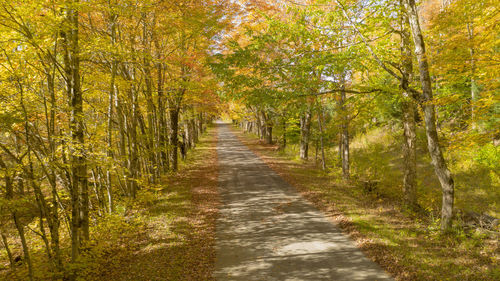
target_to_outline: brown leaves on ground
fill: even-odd
[[[181,167],[179,172],[168,176],[164,181],[162,189],[153,191],[141,190],[142,195],[138,199],[138,209],[133,216],[133,220],[141,225],[136,235],[127,241],[131,249],[121,251],[117,251],[100,265],[99,273],[93,276],[92,280],[132,280],[136,281],[169,280],[212,280],[215,260],[215,225],[219,203],[217,187],[218,170],[216,148],[216,132],[213,128],[189,156],[187,161]]]

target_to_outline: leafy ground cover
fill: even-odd
[[[216,132],[213,128],[201,141],[176,174],[169,175],[160,187],[141,192],[140,198],[135,204],[132,212],[125,217],[136,225],[134,233],[117,244],[117,250],[112,259],[101,259],[105,261],[95,270],[97,274],[92,275],[94,280],[211,280],[215,257],[214,247],[215,239],[215,221],[218,209],[217,178]]]
[[[235,134],[274,170],[312,202],[354,239],[358,246],[372,259],[378,263],[398,280],[498,280],[500,276],[500,255],[498,237],[490,237],[483,233],[465,231],[456,227],[452,233],[441,234],[438,221],[432,218],[432,213],[409,213],[402,210],[386,188],[372,192],[367,192],[359,180],[344,181],[336,171],[324,172],[316,167],[313,161],[306,162],[298,161],[294,156],[279,150],[277,146],[262,144],[255,135],[243,133],[235,129]],[[395,189],[400,188],[396,185],[390,193],[398,193]]]

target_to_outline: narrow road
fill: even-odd
[[[217,152],[220,165],[219,182],[222,204],[217,224],[216,245],[216,269],[215,276],[217,280],[336,280],[392,280],[378,265],[366,258],[350,239],[346,236],[319,211],[304,199],[298,193],[234,136],[227,124],[219,124]]]

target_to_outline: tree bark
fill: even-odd
[[[418,15],[415,0],[404,0],[405,8],[407,12],[415,46],[415,52],[418,61],[420,73],[420,79],[422,86],[424,117],[426,129],[428,148],[436,174],[440,182],[442,191],[441,229],[446,230],[450,228],[452,224],[454,199],[454,182],[445,160],[439,143],[439,139],[436,127],[435,110],[433,103],[433,95],[428,63],[423,36],[420,27]]]
[[[111,70],[110,68],[111,75],[108,102],[107,130],[107,156],[109,160],[113,159],[112,136],[112,125],[113,109],[115,103],[114,99],[116,95],[116,87],[115,82],[117,71],[117,62],[114,58],[111,63]],[[114,205],[113,198],[112,185],[111,172],[109,166],[106,170],[106,183],[108,207],[108,211],[110,214],[114,212]],[[111,15],[110,20],[111,43],[113,47],[116,42],[116,15]]]
[[[260,127],[261,131],[260,134],[260,138],[261,140],[265,140],[267,143],[267,115],[266,117],[264,110],[260,111],[260,116],[261,116],[260,120],[261,122]]]
[[[129,147],[130,151],[129,153],[128,166],[128,170],[130,174],[128,179],[129,187],[129,197],[134,198],[136,197],[136,192],[138,188],[138,178],[140,165],[139,164],[139,156],[137,134],[137,130],[139,118],[137,94],[132,84],[130,88],[130,97],[132,101],[132,115],[130,119],[129,136],[130,136]],[[135,80],[135,74],[132,80]]]
[[[170,155],[169,153],[170,159],[171,167],[173,171],[177,171],[178,167],[178,144],[179,146],[178,137],[178,130],[179,114],[179,110],[177,107],[173,105],[169,105],[170,109],[169,111],[170,125],[170,130],[169,141],[171,149],[170,150]]]
[[[476,76],[475,50],[473,46],[474,34],[474,28],[473,23],[469,22],[471,23],[467,23],[468,38],[471,42],[471,46],[469,49],[470,53],[471,73],[470,83],[471,83],[470,87],[471,93],[471,126],[474,130],[477,128],[476,115],[475,103],[478,98],[479,92],[478,94],[478,89],[475,76]]]
[[[287,144],[287,133],[286,135],[287,124],[286,117],[283,117],[282,127],[283,131],[283,135],[282,148],[285,149]]]
[[[159,154],[159,161],[161,164],[161,168],[163,172],[167,172],[170,167],[168,156],[168,147],[167,136],[168,130],[167,126],[165,108],[164,104],[165,100],[164,89],[164,67],[163,63],[157,63],[157,92],[158,114],[158,130]],[[159,55],[156,56],[159,58]]]
[[[309,144],[309,140],[311,121],[311,112],[310,105],[308,108],[301,118],[300,121],[301,136],[300,141],[300,159],[307,160],[308,158]]]
[[[65,50],[65,67],[68,97],[71,110],[70,126],[72,143],[70,149],[71,185],[72,229],[71,235],[72,241],[72,250],[71,255],[73,263],[78,259],[80,244],[83,240],[88,240],[89,236],[88,206],[89,200],[88,195],[87,172],[84,132],[84,123],[83,102],[80,81],[80,69],[78,25],[78,12],[73,6],[69,6],[66,12],[66,19],[68,26],[65,30],[64,34]],[[71,4],[76,4],[79,0],[72,0]]]
[[[322,105],[320,102],[318,109],[319,109],[318,114],[318,123],[320,143],[321,156],[322,166],[322,170],[326,170],[326,163],[324,147],[323,128],[322,124],[323,114],[323,110]]]
[[[341,151],[342,169],[343,179],[349,179],[350,175],[350,160],[349,137],[349,118],[346,106],[346,102],[345,79],[345,73],[342,73],[340,79],[341,86],[340,97],[340,111],[342,115],[341,118],[341,124],[340,128],[341,138]]]
[[[258,110],[255,114],[256,116],[257,132],[259,139],[262,139],[262,130],[261,126],[262,128],[261,118],[259,113]]]
[[[400,34],[401,38],[401,42],[400,46],[401,50],[401,75],[400,87],[402,91],[403,101],[402,100],[403,124],[403,171],[404,175],[403,182],[403,189],[404,205],[406,208],[413,209],[417,206],[416,179],[416,115],[415,117],[416,107],[411,94],[407,89],[412,79],[413,66],[412,65],[412,56],[410,40],[410,36],[408,28],[408,18],[406,13],[403,9],[402,0],[399,1],[402,9],[401,16],[401,30]]]
[[[11,212],[11,215],[19,235],[21,242],[24,255],[24,259],[28,267],[29,278],[31,281],[34,280],[33,275],[33,271],[31,259],[28,246],[26,241],[24,229],[20,222],[18,217],[17,210],[13,209]],[[14,198],[12,177],[8,173],[8,168],[5,162],[0,158],[0,167],[4,170],[5,192],[5,198],[8,200],[13,200]],[[6,243],[6,247],[8,247]]]
[[[8,257],[10,266],[12,270],[15,266],[14,261],[11,250],[10,249],[6,235],[2,232],[0,232],[0,235],[2,239],[2,242],[3,244]]]
[[[265,137],[265,143],[268,144],[272,144],[273,142],[273,133],[272,135],[273,127],[272,121],[270,117],[270,116],[263,111],[262,110],[263,129]]]

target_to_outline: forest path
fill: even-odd
[[[217,149],[219,164],[219,189],[222,203],[216,229],[216,258],[215,279],[221,280],[393,280],[378,265],[368,259],[340,229],[330,222],[323,214],[310,204],[291,186],[272,170],[257,156],[241,143],[231,131],[228,124],[218,123],[218,140]]]

